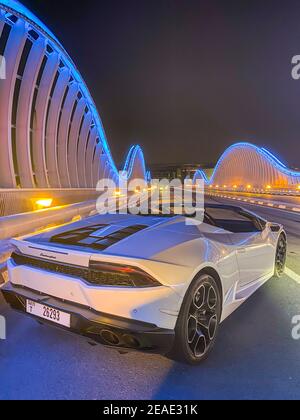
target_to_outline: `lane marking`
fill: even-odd
[[[288,268],[286,268],[285,272],[288,277],[289,277],[293,280],[298,284],[300,284],[300,275],[297,274]]]

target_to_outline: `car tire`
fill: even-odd
[[[282,277],[285,271],[286,266],[287,250],[287,241],[285,235],[282,233],[279,238],[277,245],[276,251],[275,262],[274,276],[278,278]]]
[[[207,358],[215,343],[220,323],[222,308],[222,301],[219,287],[214,277],[208,274],[203,273],[196,278],[192,283],[186,295],[182,305],[175,330],[175,339],[173,347],[171,351],[167,356],[172,359],[181,362],[196,365],[202,362]]]

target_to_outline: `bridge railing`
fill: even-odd
[[[83,202],[97,198],[97,193],[95,189],[10,189],[0,189],[0,217],[16,214],[30,212],[37,210],[38,208],[37,201],[45,199],[51,199],[53,207]]]
[[[93,201],[58,207],[32,212],[8,216],[0,218],[0,240],[6,240],[13,237],[20,236],[30,233],[38,229],[42,229],[48,227],[59,224],[67,223],[75,218],[85,217],[96,211],[96,203],[94,199]]]
[[[18,237],[28,234],[34,234],[36,231],[52,227],[80,219],[96,213],[96,200],[81,203],[42,210],[3,217],[0,218],[0,285],[5,280],[6,262],[10,255],[12,250],[10,245],[9,238]]]

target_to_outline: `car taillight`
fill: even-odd
[[[101,262],[91,260],[89,266],[90,274],[93,278],[93,283],[103,284],[108,285],[122,287],[134,287],[138,288],[147,287],[158,287],[162,285],[159,282],[147,273],[140,269],[139,268],[125,265],[116,264]]]

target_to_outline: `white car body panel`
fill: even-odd
[[[275,233],[269,229],[255,234],[232,234],[224,230],[206,224],[187,226],[184,217],[176,217],[167,219],[125,215],[95,216],[87,221],[78,222],[73,226],[78,227],[101,221],[105,224],[122,227],[137,224],[148,224],[147,228],[111,246],[103,252],[97,252],[86,249],[80,250],[65,246],[57,246],[45,240],[51,236],[52,231],[32,237],[26,237],[12,241],[13,245],[24,255],[49,261],[88,267],[90,260],[127,265],[137,267],[146,272],[161,283],[161,287],[139,288],[102,287],[89,284],[80,279],[25,266],[16,266],[11,260],[8,264],[9,277],[12,285],[19,286],[90,308],[95,311],[155,324],[159,327],[174,330],[183,300],[195,276],[204,269],[213,269],[218,275],[222,284],[223,300],[222,322],[226,318],[265,282],[273,276],[277,241],[282,229]],[[57,229],[61,232],[73,229],[69,226]]]

